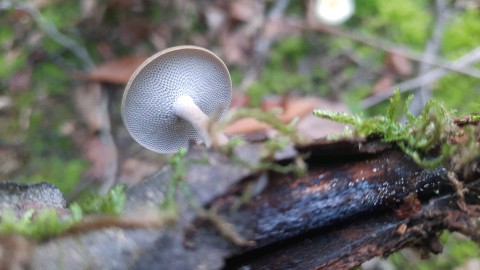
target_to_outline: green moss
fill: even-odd
[[[35,212],[34,210],[30,210],[24,213],[19,219],[12,213],[8,211],[4,211],[1,213],[0,230],[0,234],[19,234],[33,239],[40,240],[46,239],[63,232],[75,223],[77,222],[78,215],[74,216],[60,217],[54,209],[47,209],[39,212],[34,216]]]
[[[55,236],[64,232],[77,223],[81,221],[85,213],[102,214],[111,214],[115,215],[123,212],[125,201],[124,186],[115,186],[105,196],[97,195],[92,195],[81,202],[77,203],[72,203],[69,208],[71,214],[59,216],[54,209],[45,209],[40,211],[36,211],[32,209],[27,211],[19,218],[14,215],[11,211],[2,211],[0,214],[0,234],[19,234],[37,240],[44,240]]]
[[[365,138],[373,136],[379,137],[385,142],[392,142],[397,144],[403,151],[409,155],[419,164],[425,167],[435,167],[443,163],[452,149],[448,142],[448,133],[450,126],[450,114],[444,107],[434,100],[430,100],[426,105],[424,109],[418,117],[414,117],[405,108],[404,112],[408,121],[404,124],[396,121],[396,117],[401,113],[400,109],[403,105],[400,93],[398,89],[390,100],[390,104],[384,114],[368,118],[358,114],[351,115],[346,113],[340,113],[322,110],[315,110],[314,114],[322,118],[351,125],[353,128],[348,135]],[[421,153],[428,153],[440,145],[442,149],[441,153],[435,158],[423,158]],[[413,97],[411,96],[407,101],[408,105]]]
[[[161,209],[168,215],[177,215],[177,207],[175,199],[176,192],[180,189],[184,191],[187,196],[189,196],[189,192],[188,187],[185,183],[185,179],[187,172],[187,163],[185,157],[188,152],[188,150],[182,147],[178,152],[171,157],[168,162],[171,168],[172,173],[168,183],[164,201],[161,204]]]
[[[124,191],[126,186],[118,185],[112,188],[105,196],[93,195],[88,196],[78,203],[78,205],[83,213],[92,214],[104,213],[107,214],[121,214],[124,209],[126,196]]]

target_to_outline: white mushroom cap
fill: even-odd
[[[135,72],[130,79],[126,87],[122,102],[122,118],[127,129],[135,140],[144,147],[155,152],[166,153],[176,152],[180,147],[188,147],[189,141],[193,139],[199,142],[205,141],[202,135],[193,127],[191,123],[175,113],[175,104],[179,97],[188,96],[209,119],[219,120],[227,110],[230,104],[232,95],[232,85],[230,75],[227,68],[220,58],[204,48],[193,46],[178,46],[161,51],[147,59]]]
[[[315,6],[314,10],[317,17],[320,20],[324,23],[330,25],[338,25],[348,20],[353,14],[355,9],[355,5],[353,0],[315,0]]]

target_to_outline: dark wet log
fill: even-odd
[[[227,239],[228,232],[212,227],[212,220],[207,221],[190,207],[184,196],[177,197],[180,208],[180,219],[174,226],[160,229],[136,229],[116,227],[65,237],[41,244],[34,252],[36,269],[59,269],[68,263],[70,269],[314,269],[344,269],[353,267],[379,255],[387,255],[408,246],[417,246],[433,252],[441,252],[441,247],[436,240],[438,233],[445,229],[461,232],[480,241],[476,227],[471,226],[473,218],[479,217],[480,176],[475,175],[470,179],[458,179],[467,186],[466,205],[459,204],[457,193],[445,168],[425,169],[419,167],[404,153],[391,145],[373,141],[340,141],[335,143],[322,142],[297,148],[298,154],[308,155],[308,174],[302,177],[272,173],[258,172],[216,151],[192,150],[188,156],[188,172],[186,178],[194,199],[202,205],[215,210],[246,240],[256,243],[252,246],[237,246]],[[172,173],[171,167],[166,169],[127,191],[127,214],[142,215],[141,207],[158,205],[163,199],[167,183]],[[260,159],[258,145],[245,145],[237,151],[241,158],[255,164]],[[254,186],[254,195],[236,210],[232,210],[247,189]],[[287,158],[277,162],[287,164],[292,161]],[[76,252],[62,253],[63,249]]]
[[[471,224],[472,216],[460,211],[456,204],[456,198],[450,194],[433,199],[428,203],[424,204],[419,212],[404,220],[391,212],[386,212],[382,214],[366,215],[343,223],[325,227],[310,232],[287,242],[271,246],[252,252],[246,253],[229,259],[226,269],[236,269],[246,265],[252,269],[348,269],[358,265],[376,256],[387,255],[408,246],[417,246],[428,252],[437,253],[443,251],[436,238],[441,230],[448,229],[461,232]],[[474,215],[478,216],[479,212],[477,210]]]
[[[272,174],[268,185],[262,193],[250,201],[237,212],[233,214],[229,213],[225,215],[226,219],[237,225],[237,229],[248,239],[257,242],[256,249],[229,258],[227,268],[249,266],[255,269],[318,269],[325,268],[340,269],[352,267],[378,255],[388,254],[409,245],[424,241],[437,243],[432,239],[443,229],[450,227],[445,219],[445,215],[458,212],[454,191],[443,167],[432,169],[422,169],[400,150],[378,142],[366,143],[338,142],[338,144],[328,144],[312,145],[299,151],[310,151],[309,172],[307,176],[301,178]],[[223,209],[230,209],[228,203]]]
[[[251,231],[252,235],[246,238],[254,240],[261,246],[275,242],[313,230],[347,220],[356,216],[367,215],[394,208],[402,203],[405,197],[410,194],[417,194],[421,200],[426,200],[437,194],[443,194],[449,187],[444,167],[430,170],[420,168],[400,150],[392,149],[387,151],[354,161],[346,162],[342,159],[338,159],[310,162],[310,168],[307,176],[300,178],[282,175],[271,175],[271,181],[264,191],[234,215],[234,219],[239,220],[250,219],[249,228],[245,231]]]

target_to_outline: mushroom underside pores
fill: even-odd
[[[173,153],[183,147],[187,148],[191,140],[204,143],[208,147],[212,146],[212,142],[222,144],[229,142],[225,134],[209,132],[210,122],[219,119],[226,111],[230,104],[232,92],[231,78],[226,65],[215,55],[206,49],[194,46],[178,46],[161,51],[148,59],[135,71],[126,87],[122,102],[122,117],[127,130],[138,143],[150,150],[161,153]]]

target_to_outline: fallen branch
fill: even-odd
[[[362,108],[366,108],[372,106],[381,102],[387,99],[393,95],[393,90],[397,89],[401,92],[405,92],[410,91],[419,87],[423,84],[427,84],[432,83],[438,80],[449,73],[449,71],[438,68],[430,71],[415,78],[398,84],[385,90],[378,94],[367,98],[363,100],[360,104]],[[472,64],[476,62],[480,61],[480,47],[478,47],[466,54],[452,63],[453,66],[458,67],[464,67]]]
[[[371,47],[379,49],[393,54],[397,54],[409,59],[419,62],[424,62],[437,67],[455,72],[461,73],[476,78],[480,78],[480,70],[471,67],[461,65],[457,65],[441,58],[438,55],[431,59],[425,59],[422,54],[404,46],[396,44],[391,44],[381,40],[347,31],[337,27],[329,26],[310,21],[309,24],[296,23],[295,26],[308,30],[312,30],[327,33],[333,35],[338,36],[362,43]]]
[[[206,156],[205,151],[196,149],[189,153],[188,170],[185,180],[191,188],[193,198],[202,205],[214,209],[219,216],[207,219],[193,209],[188,210],[186,199],[178,196],[180,217],[176,225],[155,230],[142,228],[142,224],[134,224],[136,229],[112,228],[104,224],[96,230],[59,238],[35,247],[33,266],[52,270],[54,266],[62,267],[66,262],[72,268],[78,266],[96,269],[111,269],[113,264],[127,266],[131,269],[152,269],[159,265],[164,269],[195,269],[199,264],[208,269],[236,269],[248,267],[254,269],[342,269],[354,267],[378,255],[387,255],[408,246],[415,246],[437,253],[442,250],[436,238],[443,229],[458,231],[480,240],[471,220],[480,216],[478,196],[480,189],[480,177],[478,173],[466,179],[455,178],[466,188],[464,210],[459,208],[459,190],[454,188],[445,168],[422,169],[406,155],[392,145],[375,141],[360,141],[345,140],[334,142],[321,142],[296,148],[300,155],[308,154],[309,174],[303,177],[268,172],[268,182],[258,186],[256,192],[236,210],[232,212],[232,206],[237,206],[244,190],[259,180],[255,171],[244,167],[219,152],[208,151],[208,163],[190,162]],[[127,214],[143,215],[137,210],[146,205],[157,205],[161,202],[172,171],[167,169],[127,191]],[[240,156],[254,162],[259,151],[256,145],[246,145],[235,150]],[[232,244],[232,235],[242,243],[256,243],[256,246]],[[76,250],[66,254],[63,250]],[[287,164],[286,159],[278,164]]]

